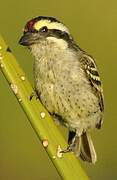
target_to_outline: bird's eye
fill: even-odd
[[[43,33],[48,32],[48,30],[47,26],[43,26],[39,31]]]

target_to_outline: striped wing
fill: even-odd
[[[90,82],[94,92],[98,97],[99,101],[100,109],[103,113],[104,110],[104,106],[103,95],[103,90],[101,85],[101,81],[99,75],[96,64],[93,58],[90,56],[86,54],[83,54],[83,55],[80,60],[81,66],[84,70],[86,74],[86,75]]]

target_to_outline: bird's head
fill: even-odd
[[[66,46],[67,44],[72,38],[70,35],[68,28],[62,23],[56,19],[52,17],[48,17],[40,16],[35,18],[34,18],[27,22],[24,29],[23,35],[20,40],[19,43],[24,46],[28,46],[28,47],[32,46],[36,44],[38,44],[43,41],[51,42],[56,43],[57,43],[61,46]]]

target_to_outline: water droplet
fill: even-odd
[[[20,98],[17,100],[20,102],[23,100]]]
[[[47,148],[49,143],[48,144],[48,140],[46,139],[45,139],[42,141],[43,147]]]
[[[20,77],[23,82],[25,80],[25,76],[22,76]]]
[[[56,156],[51,157],[54,159],[56,159]]]
[[[17,94],[18,93],[18,89],[17,85],[13,84],[11,84],[11,89],[13,90],[14,94]]]
[[[45,112],[41,112],[41,114],[40,112],[41,118],[45,118]]]

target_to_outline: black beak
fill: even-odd
[[[24,33],[24,35],[20,38],[19,43],[19,44],[25,46],[29,46],[33,44],[34,39],[33,38],[33,34],[31,32],[28,32]]]

